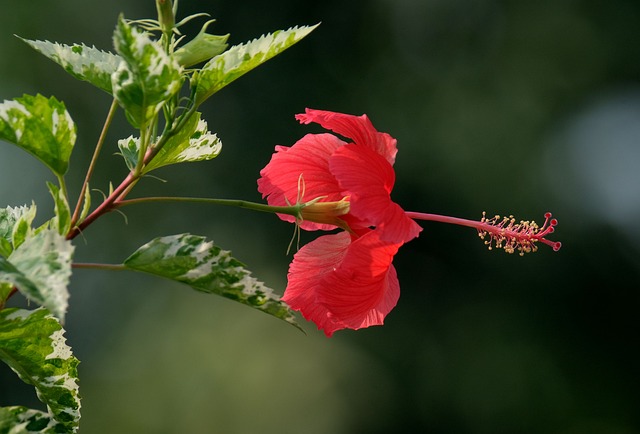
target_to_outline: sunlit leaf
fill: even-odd
[[[112,93],[112,87],[111,76],[116,70],[122,59],[118,55],[81,44],[66,45],[53,42],[36,40],[21,39],[33,48],[58,64],[74,77],[92,84],[110,94]]]
[[[21,245],[7,258],[0,256],[0,282],[8,282],[16,286],[22,294],[31,300],[46,307],[63,322],[67,308],[69,295],[68,286],[71,270],[71,259],[74,248],[72,244],[62,236],[55,229],[45,229],[29,238]]]
[[[38,397],[47,407],[48,413],[19,407],[0,408],[0,432],[5,433],[73,433],[77,431],[80,415],[80,398],[78,392],[78,359],[73,356],[71,349],[66,343],[63,326],[46,309],[40,308],[33,311],[15,308],[0,310],[0,358],[26,383],[34,386]]]
[[[175,59],[166,54],[160,42],[150,39],[149,35],[128,24],[124,19],[120,16],[114,35],[114,45],[117,52],[123,59],[112,76],[112,87],[114,96],[118,102],[126,111],[137,127],[144,125],[158,113],[164,103],[180,90],[182,83],[181,68]]]
[[[209,60],[198,73],[194,74],[193,82],[196,83],[196,105],[200,104],[216,92],[241,76],[290,47],[306,36],[318,26],[309,26],[295,27],[282,31],[277,31],[271,34],[264,35],[247,43],[233,46],[228,50]]]
[[[200,119],[200,114],[196,113],[185,126],[167,141],[151,162],[144,167],[143,173],[168,165],[186,162],[209,160],[218,156],[221,150],[222,144],[217,135],[209,132],[206,121]],[[135,167],[139,150],[139,139],[132,136],[118,141],[118,145],[128,167],[131,171]]]
[[[54,172],[58,175],[62,175],[68,170],[68,163],[76,138],[76,127],[63,103],[52,97],[48,99],[41,95],[32,96],[24,95],[23,97],[8,101],[4,101],[0,106],[0,138],[16,145],[38,158]]]
[[[181,234],[156,238],[140,248],[123,263],[129,269],[146,272],[186,284],[199,291],[216,294],[236,301],[267,313],[297,326],[293,314],[279,296],[261,282],[255,279],[242,263],[231,256],[229,252],[221,249],[203,237],[189,234]]]

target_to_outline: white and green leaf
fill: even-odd
[[[38,397],[47,407],[47,412],[18,407],[10,407],[0,408],[0,433],[76,433],[80,417],[80,399],[78,391],[78,359],[73,356],[71,349],[66,343],[63,329],[59,321],[43,308],[30,311],[16,308],[8,308],[0,311],[0,358],[26,383],[34,386]]]
[[[160,42],[151,39],[148,34],[127,23],[124,18],[120,16],[114,35],[114,46],[122,60],[112,75],[112,84],[113,94],[117,101],[126,111],[137,128],[144,125],[156,115],[163,105],[167,101],[179,91],[182,85],[181,67],[176,60],[165,52]]]
[[[124,264],[127,269],[145,272],[186,284],[199,291],[219,295],[262,311],[285,321],[297,327],[293,313],[277,294],[253,277],[243,264],[231,256],[230,252],[224,250],[202,237],[189,234],[181,234],[157,238],[144,245],[125,260]]]
[[[0,256],[0,282],[7,282],[16,286],[21,293],[31,300],[47,308],[63,322],[67,310],[69,297],[68,286],[71,273],[71,260],[74,248],[72,244],[62,236],[55,229],[44,229],[27,239],[6,258]]]
[[[14,249],[18,248],[27,238],[31,236],[32,232],[32,223],[36,215],[36,205],[32,201],[32,205],[26,209],[26,210],[20,217],[17,221],[14,227],[12,234],[12,241]]]
[[[41,95],[32,96],[24,95],[23,97],[3,102],[0,106],[0,138],[16,145],[38,158],[56,174],[60,176],[67,172],[70,155],[76,140],[76,127],[63,103],[52,97],[48,99]]]
[[[0,254],[6,257],[26,239],[31,233],[31,226],[36,214],[36,206],[33,202],[31,206],[24,205],[17,207],[10,207],[0,209]]]
[[[221,140],[214,134],[209,131],[206,121],[200,119],[200,113],[196,113],[189,120],[187,124],[167,141],[157,154],[143,169],[143,173],[165,166],[178,163],[210,160],[218,156],[222,148]],[[139,153],[139,138],[129,137],[118,141],[120,152],[130,170],[135,167]]]
[[[199,105],[212,95],[241,76],[275,56],[296,43],[306,36],[318,26],[310,26],[294,27],[287,30],[280,30],[260,37],[244,44],[236,45],[207,62],[200,71],[194,74],[193,80],[196,90],[196,104]]]
[[[55,430],[61,426],[55,420],[51,414],[39,410],[31,409],[21,406],[13,406],[11,407],[0,407],[0,433],[15,434],[47,434],[59,432]],[[60,431],[64,433],[74,431],[65,430],[63,426]]]
[[[118,142],[119,153],[123,158],[128,169],[132,171],[136,167],[139,156],[139,138],[132,135],[124,139],[119,139]]]
[[[116,54],[100,50],[94,47],[89,47],[82,44],[65,45],[53,42],[36,40],[21,39],[37,51],[58,64],[66,71],[76,78],[90,83],[110,94],[112,93],[112,84],[111,77],[121,62],[122,58]]]
[[[47,182],[50,193],[54,201],[54,207],[55,217],[51,220],[52,227],[57,229],[60,235],[64,235],[69,231],[71,222],[71,211],[66,197],[61,189],[53,183]]]

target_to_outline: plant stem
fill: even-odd
[[[99,206],[77,225],[73,224],[66,238],[70,240],[74,238],[78,235],[88,226],[100,216],[122,205],[126,196],[144,173],[143,168],[147,164],[155,157],[161,148],[165,145],[169,138],[176,134],[196,111],[196,107],[194,105],[180,117],[178,123],[174,126],[165,130],[155,146],[148,146],[143,158],[139,160],[138,166],[131,172],[127,176],[121,183]],[[141,147],[142,145],[143,137],[141,137]],[[281,211],[272,211],[276,213]]]
[[[235,207],[249,209],[256,211],[284,214],[295,216],[299,216],[302,205],[282,206],[274,206],[242,200],[228,199],[205,198],[187,197],[145,197],[118,201],[114,203],[115,207],[119,207],[143,203],[162,202],[204,203],[209,204]]]
[[[127,269],[123,264],[113,264],[91,263],[72,263],[72,268],[89,269],[98,269],[116,271],[122,271]]]
[[[78,235],[88,226],[99,217],[115,208],[114,203],[129,187],[139,179],[140,175],[134,175],[133,173],[129,173],[125,179],[121,183],[101,204],[82,221],[78,225],[72,226],[66,237],[66,239],[70,240],[74,238]]]
[[[116,99],[113,99],[95,149],[81,189],[71,221],[71,227],[74,227],[78,221],[85,195],[86,190],[88,186],[96,165],[98,156],[105,141],[107,132],[113,119],[114,115],[118,105]]]
[[[154,146],[150,146],[147,150],[146,154],[143,161],[145,165],[149,163],[157,154],[171,137],[173,137],[177,132],[181,130],[184,126],[195,113],[197,107],[194,105],[180,116],[176,125],[170,127],[165,130],[162,135]]]

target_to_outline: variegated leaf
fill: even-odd
[[[71,273],[71,259],[74,249],[73,245],[54,229],[44,229],[26,240],[6,259],[0,255],[0,282],[8,282],[16,286],[22,294],[31,300],[46,307],[63,322],[67,308],[69,295],[68,286]]]
[[[17,433],[73,433],[77,431],[80,417],[80,399],[78,391],[78,359],[73,356],[71,349],[66,343],[63,326],[46,309],[40,308],[32,311],[14,308],[0,310],[0,359],[9,365],[24,382],[35,387],[38,397],[47,407],[47,413],[22,407],[9,407],[0,409],[0,432]]]
[[[209,160],[218,156],[221,150],[222,144],[217,135],[210,132],[206,122],[200,118],[200,113],[196,113],[181,130],[167,141],[150,163],[143,168],[143,173],[168,165],[186,162]],[[139,139],[132,136],[118,141],[118,145],[128,167],[131,171],[135,166],[139,152]]]
[[[199,291],[216,294],[244,304],[267,313],[296,326],[293,313],[277,294],[253,277],[243,264],[231,256],[229,251],[224,250],[202,237],[189,234],[181,234],[157,238],[144,245],[129,257],[124,263],[127,268],[156,275],[186,284]]]
[[[112,87],[114,96],[118,102],[127,112],[131,120],[139,127],[145,124],[156,115],[164,103],[179,91],[182,85],[181,67],[174,58],[166,54],[160,42],[150,39],[148,34],[127,23],[124,18],[120,16],[114,35],[114,45],[117,52],[123,59],[116,70],[112,75]]]
[[[36,40],[21,39],[33,48],[58,64],[74,77],[92,84],[110,94],[112,93],[112,85],[111,76],[116,70],[122,59],[121,57],[116,54],[100,50],[94,47],[89,47],[82,44],[65,45],[53,42]]]
[[[7,207],[0,210],[0,254],[6,257],[26,239],[31,234],[31,226],[36,214],[36,206],[33,202],[31,206]]]
[[[310,26],[294,27],[287,30],[280,30],[260,37],[244,44],[236,45],[207,62],[199,72],[195,74],[193,80],[196,86],[196,104],[199,105],[216,92],[236,79],[290,47],[306,36],[318,26]]]
[[[52,97],[48,99],[41,95],[32,96],[24,95],[23,97],[8,101],[4,101],[0,106],[0,138],[16,145],[38,158],[56,174],[61,176],[67,171],[69,159],[76,140],[76,127],[63,103]]]

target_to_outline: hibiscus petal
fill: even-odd
[[[342,261],[351,242],[351,237],[346,231],[337,234],[322,236],[306,245],[294,255],[294,259],[290,265],[288,276],[288,284],[282,299],[286,303],[293,309],[301,312],[304,318],[315,323],[320,330],[324,329],[327,336],[331,336],[334,331],[346,327],[337,318],[332,317],[327,307],[319,303],[317,297],[327,276],[334,272]]]
[[[396,273],[392,265],[393,258],[401,244],[394,244],[385,242],[380,239],[378,231],[373,230],[353,241],[349,246],[339,267],[325,279],[325,284],[318,295],[318,301],[328,307],[332,317],[337,318],[348,328],[356,329],[383,324],[385,316],[396,306],[400,292]]]
[[[388,134],[377,131],[366,115],[357,116],[327,111],[311,109],[307,108],[304,114],[297,114],[295,118],[304,124],[308,124],[312,122],[320,124],[323,127],[343,136],[351,139],[355,143],[359,145],[368,147],[386,159],[393,166],[397,152],[397,140],[393,138]]]
[[[308,134],[298,141],[292,147],[278,146],[270,161],[260,172],[261,177],[258,181],[258,189],[271,206],[284,206],[298,202],[306,202],[321,196],[327,196],[321,201],[339,201],[344,197],[336,180],[329,170],[328,160],[332,153],[345,143],[332,134]],[[302,222],[301,227],[306,230],[314,230],[318,229],[329,230],[336,226],[309,222]],[[280,219],[290,222],[296,222],[293,216],[279,214]],[[304,190],[304,196],[299,198],[302,186],[300,182],[301,174]]]
[[[301,311],[305,318],[312,321],[330,337],[336,330],[347,328],[356,329],[382,324],[386,315],[393,309],[399,297],[399,285],[396,273],[391,263],[400,245],[387,243],[379,239],[377,231],[371,231],[351,242],[351,235],[345,232],[321,237],[303,247],[295,256],[289,270],[289,283],[282,299],[293,309]]]
[[[368,226],[375,226],[381,230],[381,238],[385,241],[396,243],[404,243],[416,237],[422,229],[411,219],[407,217],[403,209],[391,200],[390,196],[395,180],[395,174],[391,165],[381,156],[368,148],[354,144],[350,144],[341,147],[334,152],[329,161],[329,167],[331,172],[336,178],[345,195],[349,195],[351,204],[350,214],[362,221],[361,225]]]

